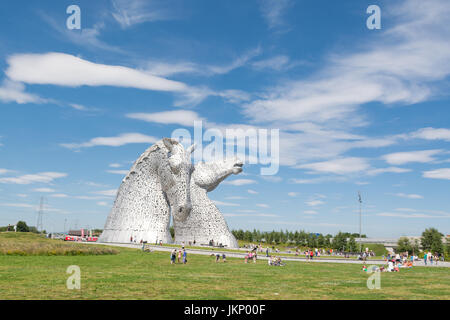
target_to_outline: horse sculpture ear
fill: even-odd
[[[170,138],[163,138],[163,142],[167,149],[172,153],[173,151],[174,146],[173,145],[177,143],[179,143],[175,140]]]
[[[197,145],[195,143],[193,144],[186,150],[186,154],[189,155],[195,150]]]

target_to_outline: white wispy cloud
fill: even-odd
[[[50,188],[36,188],[31,190],[34,192],[49,193],[57,192],[55,191],[57,190]]]
[[[217,201],[219,200],[213,200],[213,202],[215,205],[222,206],[240,206],[240,204],[227,202]]]
[[[428,140],[439,140],[450,141],[450,129],[442,128],[438,128],[426,127],[428,128],[423,128],[411,133],[410,137],[423,139]]]
[[[254,190],[250,189],[249,189],[246,191],[250,194],[258,194],[258,192]]]
[[[262,53],[262,49],[258,46],[242,53],[233,58],[230,62],[226,62],[221,64],[208,64],[185,61],[167,61],[149,60],[144,66],[145,71],[156,76],[166,77],[178,74],[190,74],[200,76],[211,76],[228,74],[232,71],[247,65],[254,65],[250,61]]]
[[[134,25],[149,22],[168,20],[174,19],[175,15],[174,13],[180,4],[170,0],[112,0],[113,9],[112,14],[113,18],[119,23],[122,28],[128,28]]]
[[[284,55],[277,55],[279,56],[272,57],[267,59],[256,61],[251,64],[253,68],[257,69],[258,70],[271,69],[279,71],[285,69],[289,62],[289,57],[288,57]]]
[[[422,199],[425,198],[421,195],[417,194],[411,194],[399,193],[395,193],[397,194],[392,194],[395,196],[404,198],[413,199]]]
[[[298,193],[296,192],[288,192],[288,196],[293,197],[297,197],[298,195]]]
[[[113,174],[124,175],[128,174],[129,171],[127,170],[107,170],[106,172]]]
[[[112,197],[116,196],[117,192],[117,189],[112,189],[108,190],[104,190],[92,192],[94,194],[102,195],[105,196]]]
[[[14,207],[19,208],[35,208],[36,206],[30,204],[22,203],[0,203],[0,206]]]
[[[282,182],[283,178],[279,176],[267,176],[261,175],[260,178],[267,181],[274,183]]]
[[[87,111],[90,109],[85,106],[80,104],[70,103],[72,104],[69,104],[70,107],[76,110],[81,111]]]
[[[225,198],[225,199],[232,200],[243,200],[248,198],[241,196],[228,196],[226,197]]]
[[[232,185],[235,186],[239,186],[251,184],[257,183],[257,181],[250,179],[234,179],[236,180],[225,181],[224,184]]]
[[[326,161],[306,164],[297,166],[297,168],[314,170],[312,171],[316,172],[327,173],[342,174],[346,174],[364,171],[369,168],[369,164],[366,159],[353,157],[343,158]]]
[[[67,176],[67,173],[53,172],[41,172],[43,173],[32,174],[28,174],[15,177],[10,177],[0,178],[0,183],[13,184],[21,184],[25,185],[35,183],[50,183],[54,181],[56,179],[63,178]]]
[[[183,83],[166,79],[152,75],[143,71],[122,66],[94,63],[72,55],[63,53],[51,52],[43,54],[18,54],[10,56],[7,60],[8,67],[5,73],[11,80],[31,84],[45,84],[74,87],[85,86],[105,86],[128,87],[146,90],[169,91],[178,92],[183,91],[187,91],[188,87]]]
[[[60,193],[54,193],[56,194],[51,194],[50,197],[57,198],[66,198],[70,197],[66,194]]]
[[[295,184],[317,184],[327,182],[344,182],[348,179],[347,178],[343,176],[320,176],[322,177],[307,179],[292,178],[288,181]]]
[[[368,170],[367,173],[369,176],[373,176],[378,175],[384,173],[401,173],[410,172],[411,170],[411,169],[395,167],[388,167],[386,168],[379,168]]]
[[[206,67],[207,72],[213,74],[226,74],[233,70],[234,70],[243,66],[247,64],[247,62],[251,60],[253,58],[261,54],[262,50],[260,46],[250,50],[241,55],[231,62],[230,64],[224,65],[218,66],[220,65],[210,65]]]
[[[76,149],[92,147],[99,146],[108,146],[117,147],[122,146],[127,144],[142,143],[149,144],[154,143],[159,140],[154,137],[138,133],[125,133],[120,135],[111,137],[99,137],[93,138],[87,142],[81,143],[64,143],[60,145],[66,148],[72,149]]]
[[[42,98],[37,95],[25,92],[25,87],[22,83],[8,80],[7,79],[3,81],[2,86],[0,86],[0,101],[7,103],[14,102],[20,104],[25,104],[30,103],[41,104],[47,102],[47,99]]]
[[[88,26],[84,23],[82,17],[82,28],[79,30],[70,30],[67,28],[61,26],[61,21],[42,11],[38,11],[38,13],[43,20],[45,22],[53,29],[60,40],[72,43],[86,48],[90,50],[97,50],[99,49],[109,51],[116,53],[125,54],[126,52],[120,48],[109,44],[101,40],[101,33],[106,27],[105,21],[99,21],[92,26]]]
[[[409,213],[389,212],[382,212],[375,215],[386,217],[405,218],[407,219],[422,218],[426,219],[431,218],[449,218],[450,214],[435,215],[426,213]]]
[[[206,119],[199,116],[196,112],[188,110],[176,110],[174,111],[170,111],[151,113],[132,113],[126,114],[126,117],[132,119],[140,120],[153,123],[168,124],[177,124],[191,127],[194,125],[194,121],[201,121]]]
[[[436,160],[433,156],[438,154],[442,152],[442,150],[425,150],[421,151],[400,152],[383,155],[382,159],[386,161],[387,163],[395,165],[400,165],[408,163],[416,162],[421,163],[427,163],[432,162]]]
[[[308,206],[313,206],[311,207],[318,206],[319,206],[325,203],[324,201],[320,200],[309,200],[311,201],[307,201],[304,203]]]
[[[250,65],[254,70],[259,71],[285,71],[294,68],[294,67],[308,65],[309,63],[305,61],[292,61],[288,56],[284,55],[278,55],[272,57],[255,61],[250,63]]]
[[[260,9],[264,19],[268,25],[269,29],[277,28],[285,25],[284,15],[286,11],[294,2],[290,0],[260,0]]]
[[[439,179],[450,180],[450,168],[441,168],[439,169],[431,170],[423,172],[423,176],[424,178]]]

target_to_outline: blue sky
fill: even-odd
[[[449,105],[450,45],[449,2],[444,0],[420,1],[293,1],[289,0],[231,1],[105,1],[1,1],[0,9],[0,226],[20,220],[35,226],[40,196],[46,196],[44,227],[50,231],[61,231],[65,227],[103,227],[121,180],[134,161],[150,145],[181,127],[192,131],[193,121],[201,119],[206,126],[223,129],[230,127],[280,129],[280,168],[277,176],[260,176],[260,165],[244,165],[244,174],[231,177],[209,195],[226,217],[230,228],[270,230],[288,229],[330,233],[341,231],[358,232],[358,190],[363,198],[363,233],[373,237],[391,237],[420,234],[426,227],[435,227],[445,234],[450,234],[450,118]],[[381,30],[370,30],[366,27],[367,7],[376,3],[381,9]],[[67,30],[67,6],[77,4],[81,10],[81,30]]]

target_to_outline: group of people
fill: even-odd
[[[282,262],[281,258],[276,256],[273,256],[268,259],[268,265],[273,266],[283,266],[286,264],[282,263]]]
[[[394,258],[392,259],[387,261],[387,266],[382,266],[380,267],[376,266],[372,266],[371,268],[372,272],[399,272],[400,268],[412,268],[414,263],[410,260],[399,260],[399,261]],[[362,269],[362,270],[367,272],[369,270],[368,269],[365,264]]]
[[[314,256],[319,257],[321,256],[320,251],[317,250],[319,249],[315,249],[315,251],[311,249],[309,249],[304,252],[304,254],[306,259],[308,260],[312,260]]]
[[[442,255],[437,253],[432,254],[431,252],[425,252],[424,255],[424,263],[426,266],[429,262],[430,266],[431,264],[432,266],[434,261],[436,266],[437,265],[439,260],[442,260]]]
[[[408,260],[412,265],[416,261],[420,260],[418,256],[416,255],[409,255],[407,251],[402,253],[389,254],[388,253],[386,261],[392,260],[396,262],[398,264],[405,264]],[[423,260],[425,265],[433,265],[433,262],[436,266],[437,265],[439,260],[442,260],[442,255],[438,253],[424,252]]]
[[[176,260],[177,260],[179,264],[181,259],[182,259],[182,263],[185,264],[187,263],[187,251],[183,248],[182,250],[178,250],[178,252],[177,253],[177,249],[173,249],[171,253],[171,264],[175,264]]]
[[[245,256],[244,258],[244,262],[247,263],[248,263],[249,260],[253,260],[253,263],[256,263],[257,257],[257,252],[256,247],[255,249],[251,251],[247,251]]]
[[[216,263],[219,262],[221,257],[222,257],[222,261],[225,262],[226,262],[226,256],[223,252],[222,255],[220,253],[216,253],[215,256],[216,259],[215,260]],[[214,253],[211,253],[211,256],[214,256]]]

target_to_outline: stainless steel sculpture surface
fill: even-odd
[[[200,162],[193,166],[189,158],[195,147],[191,146],[186,151],[181,144],[174,139],[164,138],[148,149],[138,158],[123,181],[118,190],[114,204],[105,224],[104,230],[99,239],[100,242],[115,242],[146,241],[150,243],[190,243],[199,245],[212,243],[234,248],[238,247],[236,240],[229,230],[225,220],[213,202],[208,198],[207,193],[213,190],[226,178],[230,175],[242,172],[242,162],[236,159],[206,163]],[[175,232],[175,239],[172,239],[169,229],[171,216]]]

